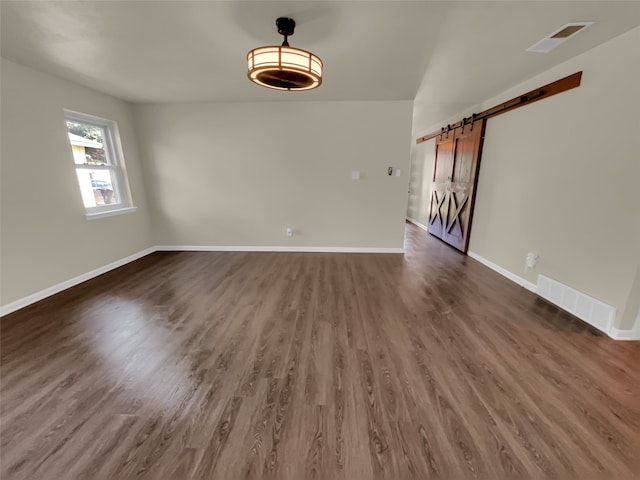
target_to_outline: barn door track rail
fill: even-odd
[[[468,117],[463,118],[461,121],[454,123],[416,139],[416,143],[419,144],[466,125],[472,125],[476,120],[487,119],[496,116],[532,103],[580,86],[582,71],[580,71],[568,76],[533,90],[500,104],[483,111],[477,114],[475,113]]]

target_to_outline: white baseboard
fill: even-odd
[[[4,316],[95,277],[131,262],[156,251],[214,251],[275,252],[316,252],[339,253],[389,253],[400,254],[404,253],[403,248],[379,248],[357,247],[304,247],[264,246],[197,246],[163,245],[148,248],[142,251],[70,279],[47,288],[0,307],[0,316]]]
[[[537,286],[523,278],[520,277],[507,270],[488,260],[476,253],[468,250],[467,255],[470,257],[478,261],[484,265],[502,275],[512,281],[532,292],[537,294]]]
[[[428,231],[427,226],[424,225],[413,219],[409,217],[406,217],[406,220],[418,227],[426,231]]]
[[[610,337],[617,340],[640,340],[640,311],[639,309],[633,328],[628,330],[623,330],[612,327],[609,333]]]
[[[627,330],[623,330],[612,327],[608,335],[612,338],[616,340],[629,341],[635,341],[640,340],[640,329]]]
[[[640,311],[632,330],[623,330],[613,327],[616,315],[615,308],[574,289],[542,275],[538,275],[538,286],[514,274],[473,252],[469,251],[468,255],[493,270],[574,315],[616,340],[640,340]]]
[[[555,280],[540,274],[538,277],[538,294],[542,297],[607,334],[611,335],[617,312],[616,308],[586,294]]]
[[[37,292],[10,303],[6,305],[0,306],[0,316],[6,315],[41,300],[107,272],[143,257],[155,251],[155,247],[151,247],[144,250],[126,257],[73,278]]]
[[[404,253],[404,248],[350,247],[318,247],[296,246],[214,246],[192,245],[161,245],[156,247],[156,251],[216,251],[223,252],[227,251],[240,252],[302,252],[315,253],[319,252],[326,253]]]

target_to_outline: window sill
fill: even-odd
[[[127,208],[122,208],[114,210],[111,210],[93,213],[87,213],[85,216],[87,220],[93,220],[101,218],[115,216],[129,213],[133,213],[137,211],[137,207],[125,207]]]

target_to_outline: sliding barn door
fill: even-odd
[[[430,210],[428,230],[430,233],[463,252],[467,251],[472,218],[476,184],[484,134],[485,120],[479,120],[473,123],[442,134],[436,140],[436,156],[431,191]]]
[[[453,167],[454,139],[454,130],[437,137],[435,162],[431,190],[430,208],[428,228],[428,232],[439,238],[443,238],[446,229],[448,204],[447,197],[447,189],[449,188],[451,172]]]

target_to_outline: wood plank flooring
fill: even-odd
[[[1,324],[1,477],[8,480],[67,479],[414,479],[639,478],[640,426],[640,342],[616,342],[408,224],[405,255],[365,254],[200,252],[156,253],[5,317]]]

